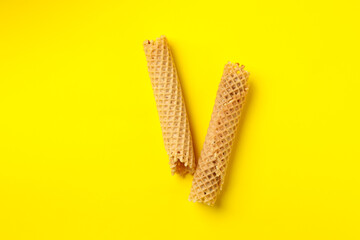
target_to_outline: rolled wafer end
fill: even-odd
[[[155,99],[160,121],[165,148],[168,155],[172,175],[176,174],[185,175],[188,173],[193,174],[195,170],[196,165],[191,134],[190,127],[183,97],[180,83],[175,65],[168,42],[165,36],[161,36],[155,40],[147,40],[143,42],[144,49],[147,61],[149,74]]]
[[[225,66],[222,78],[219,85],[211,119],[203,147],[194,176],[191,191],[189,196],[189,200],[195,202],[200,202],[212,206],[215,204],[223,185],[229,160],[238,126],[239,126],[240,118],[245,102],[249,87],[248,82],[249,73],[244,70],[244,66],[237,63],[235,64],[228,62]]]

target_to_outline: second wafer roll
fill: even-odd
[[[194,176],[191,190],[189,200],[195,202],[201,202],[211,206],[214,205],[221,190],[223,185],[229,160],[235,137],[238,128],[241,115],[248,91],[248,79],[249,73],[244,70],[244,66],[240,66],[229,62],[225,66],[222,78],[218,88],[217,94],[209,126],[203,147]]]

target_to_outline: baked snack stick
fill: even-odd
[[[177,72],[169,45],[165,36],[162,36],[154,41],[149,39],[143,43],[148,66],[148,70],[159,116],[165,148],[168,155],[172,176],[176,173],[183,175],[188,173],[193,174],[195,170],[196,164],[194,155],[192,138],[187,114],[180,84]]]
[[[239,125],[240,117],[246,98],[248,91],[248,79],[249,73],[244,70],[244,66],[240,66],[229,62],[225,67],[218,89],[216,98],[209,126],[203,147],[194,176],[191,190],[189,200],[195,202],[201,202],[211,206],[214,205],[221,190],[223,185],[227,167],[234,141],[236,132]]]

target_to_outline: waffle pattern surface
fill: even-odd
[[[183,175],[188,173],[193,174],[195,170],[196,164],[194,155],[192,138],[187,114],[180,84],[177,72],[169,45],[165,36],[162,36],[154,41],[149,39],[143,43],[148,66],[148,70],[159,116],[165,148],[169,158],[169,162],[172,174],[176,173]]]
[[[248,91],[248,79],[249,73],[244,70],[244,66],[240,66],[229,62],[225,66],[222,78],[218,88],[217,94],[209,126],[200,158],[194,176],[191,190],[189,200],[195,202],[201,202],[211,206],[214,205],[221,190],[223,185],[227,167],[236,133],[239,123],[241,114],[246,98]]]

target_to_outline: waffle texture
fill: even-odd
[[[201,202],[211,206],[214,205],[221,190],[223,185],[227,167],[236,133],[239,123],[241,114],[246,98],[248,91],[248,79],[249,73],[244,70],[244,66],[240,66],[229,62],[225,66],[222,78],[218,88],[217,94],[209,126],[203,147],[194,176],[191,190],[189,200],[195,202]]]
[[[148,70],[159,116],[165,148],[168,155],[172,175],[176,173],[183,175],[188,173],[193,174],[195,170],[196,165],[193,147],[193,143],[187,114],[180,84],[177,72],[169,45],[165,36],[162,36],[155,40],[148,40],[143,43],[148,66]]]

